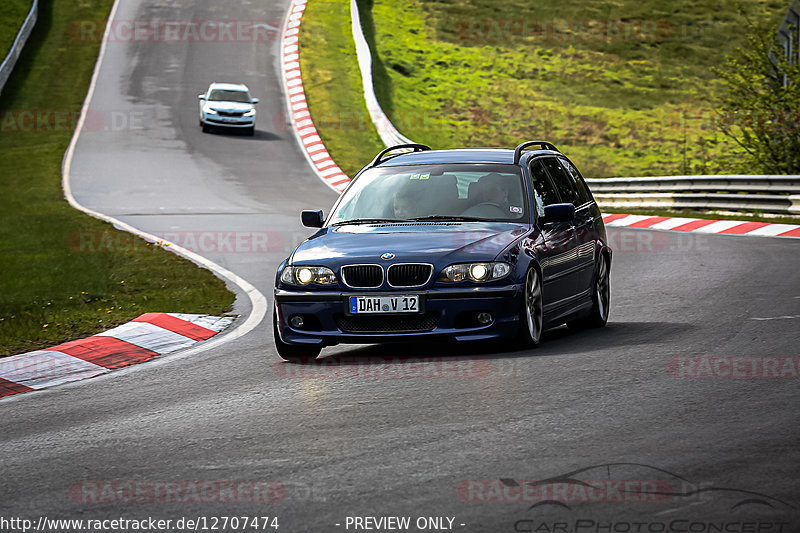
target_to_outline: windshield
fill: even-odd
[[[229,90],[215,89],[210,92],[208,99],[210,101],[225,101],[245,103],[251,103],[252,99],[248,91],[234,90]]]
[[[400,221],[430,219],[513,221],[524,221],[527,215],[527,205],[519,167],[514,165],[494,164],[440,164],[373,168],[365,171],[347,190],[329,218],[328,225],[352,221]]]

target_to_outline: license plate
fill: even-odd
[[[418,295],[403,295],[399,296],[350,296],[348,310],[350,314],[371,314],[394,313],[420,313],[420,304]]]
[[[233,118],[223,118],[223,121],[227,123],[232,123],[237,122],[237,119]]]

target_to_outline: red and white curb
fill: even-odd
[[[709,234],[800,238],[800,225],[728,220],[718,220],[623,214],[605,214],[603,219],[606,226],[687,232]]]
[[[0,398],[12,395],[97,376],[121,368],[145,362],[159,356],[192,346],[216,335],[232,323],[233,318],[190,314],[146,313],[130,322],[90,337],[65,343],[42,350],[34,351],[0,359]]]
[[[308,106],[301,76],[300,65],[299,30],[307,0],[292,0],[283,29],[281,43],[281,69],[289,119],[302,151],[312,168],[324,183],[340,194],[349,185],[350,179],[335,163],[325,147],[313,122]]]

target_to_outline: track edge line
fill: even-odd
[[[247,296],[251,304],[251,310],[244,322],[199,346],[176,352],[158,359],[158,361],[180,359],[210,349],[243,336],[255,329],[265,317],[268,306],[267,298],[248,281],[214,262],[192,251],[151,234],[113,217],[86,207],[79,203],[72,193],[70,182],[70,172],[75,149],[86,120],[87,112],[94,94],[101,66],[104,59],[112,22],[114,21],[120,0],[115,0],[107,19],[100,50],[80,113],[77,125],[64,156],[61,167],[62,175],[62,188],[65,198],[71,207],[90,216],[110,223],[118,229],[138,236],[148,241],[166,244],[166,248],[176,254],[192,261],[199,266],[211,271],[218,277],[235,285]]]

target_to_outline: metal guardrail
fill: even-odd
[[[415,142],[401,134],[386,115],[382,109],[375,93],[372,72],[372,53],[364,34],[356,0],[351,0],[351,10],[352,32],[362,79],[363,91],[367,109],[373,123],[383,143],[388,147],[404,144],[411,144]]]
[[[800,215],[800,176],[766,175],[715,175],[711,176],[686,176],[592,179],[586,179],[600,207],[617,208],[693,209],[698,210],[711,209],[741,211],[758,211],[777,214]]]
[[[10,50],[0,65],[0,93],[1,93],[7,81],[36,22],[38,13],[38,0],[33,0],[30,11],[17,34]]]

